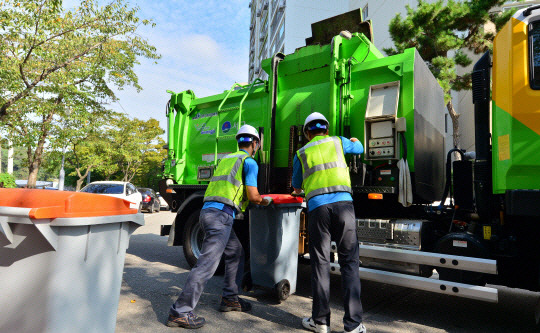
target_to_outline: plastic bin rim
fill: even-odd
[[[303,203],[304,199],[301,197],[293,196],[289,194],[264,194],[260,195],[264,198],[265,197],[271,197],[273,200],[273,204],[277,205],[290,204],[300,205]]]
[[[27,216],[33,219],[45,219],[66,218],[89,217],[108,216],[136,214],[138,210],[130,208],[130,202],[123,199],[98,194],[63,191],[57,191],[33,189],[6,189],[0,188],[0,207],[26,208],[28,211]]]

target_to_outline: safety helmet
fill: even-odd
[[[256,138],[259,142],[260,140],[259,135],[257,130],[252,126],[247,124],[242,126],[241,126],[236,135],[236,140],[239,142],[249,142],[253,140],[253,138]]]
[[[304,123],[303,131],[305,135],[306,135],[307,130],[324,129],[328,129],[329,127],[329,123],[326,118],[322,114],[318,112],[314,112],[309,115],[306,119]]]

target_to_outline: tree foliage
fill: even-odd
[[[80,189],[89,172],[100,175],[102,179],[109,180],[134,181],[138,186],[148,186],[154,182],[160,168],[161,162],[166,156],[166,151],[161,148],[165,141],[159,136],[164,133],[156,119],[150,119],[146,121],[136,119],[131,119],[123,114],[114,114],[106,121],[106,125],[98,126],[91,131],[81,132],[80,135],[75,134],[68,139],[69,145],[66,161],[67,167],[73,170],[70,175],[77,178],[76,189]]]
[[[15,180],[13,176],[13,175],[6,173],[0,173],[0,188],[15,188],[16,186]]]
[[[445,92],[445,100],[454,124],[454,145],[459,146],[459,130],[458,115],[453,107],[450,92],[471,89],[471,72],[459,76],[456,72],[456,66],[466,67],[473,62],[464,50],[469,50],[476,54],[480,54],[492,49],[495,35],[513,15],[514,11],[494,11],[495,8],[504,4],[507,0],[479,0],[463,1],[451,0],[445,1],[441,0],[431,3],[422,0],[418,0],[418,5],[415,9],[407,5],[407,14],[405,18],[398,14],[390,21],[389,32],[396,47],[383,50],[390,55],[403,52],[406,48],[415,47],[425,61]],[[485,29],[491,22],[493,30]]]
[[[70,10],[64,9],[60,0],[5,0],[0,3],[0,50],[2,57],[0,64],[0,123],[9,127],[9,133],[20,138],[20,144],[26,148],[29,170],[29,186],[35,183],[45,149],[55,149],[54,142],[64,142],[62,134],[56,130],[71,117],[92,119],[94,113],[106,113],[105,104],[116,100],[112,87],[123,89],[127,84],[141,90],[134,68],[140,57],[155,59],[159,58],[154,47],[135,32],[142,25],[154,24],[150,21],[141,19],[137,16],[138,8],[131,8],[125,0],[113,0],[101,7],[96,0],[82,0],[77,8]],[[54,134],[60,134],[60,140],[49,138]],[[49,141],[54,145],[48,146]]]

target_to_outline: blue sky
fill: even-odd
[[[152,19],[156,24],[155,28],[143,27],[138,33],[155,46],[162,57],[156,64],[151,60],[140,59],[141,64],[135,68],[143,90],[138,93],[135,89],[128,87],[116,93],[120,102],[109,105],[112,109],[125,112],[131,116],[143,119],[155,118],[160,121],[161,128],[166,129],[165,106],[170,96],[166,90],[177,92],[192,89],[198,98],[222,92],[237,82],[248,82],[248,63],[250,11],[247,0],[228,0],[224,1],[214,0],[130,0],[130,5],[140,7],[139,17],[143,19]],[[71,8],[80,1],[72,0],[64,0],[64,7]],[[104,4],[109,1],[99,1]]]

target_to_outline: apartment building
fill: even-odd
[[[251,10],[250,33],[249,66],[249,83],[257,78],[268,79],[267,75],[260,66],[262,60],[271,57],[278,52],[288,54],[293,53],[295,49],[305,45],[305,39],[311,36],[311,24],[324,19],[355,9],[353,0],[250,0],[249,5]]]

